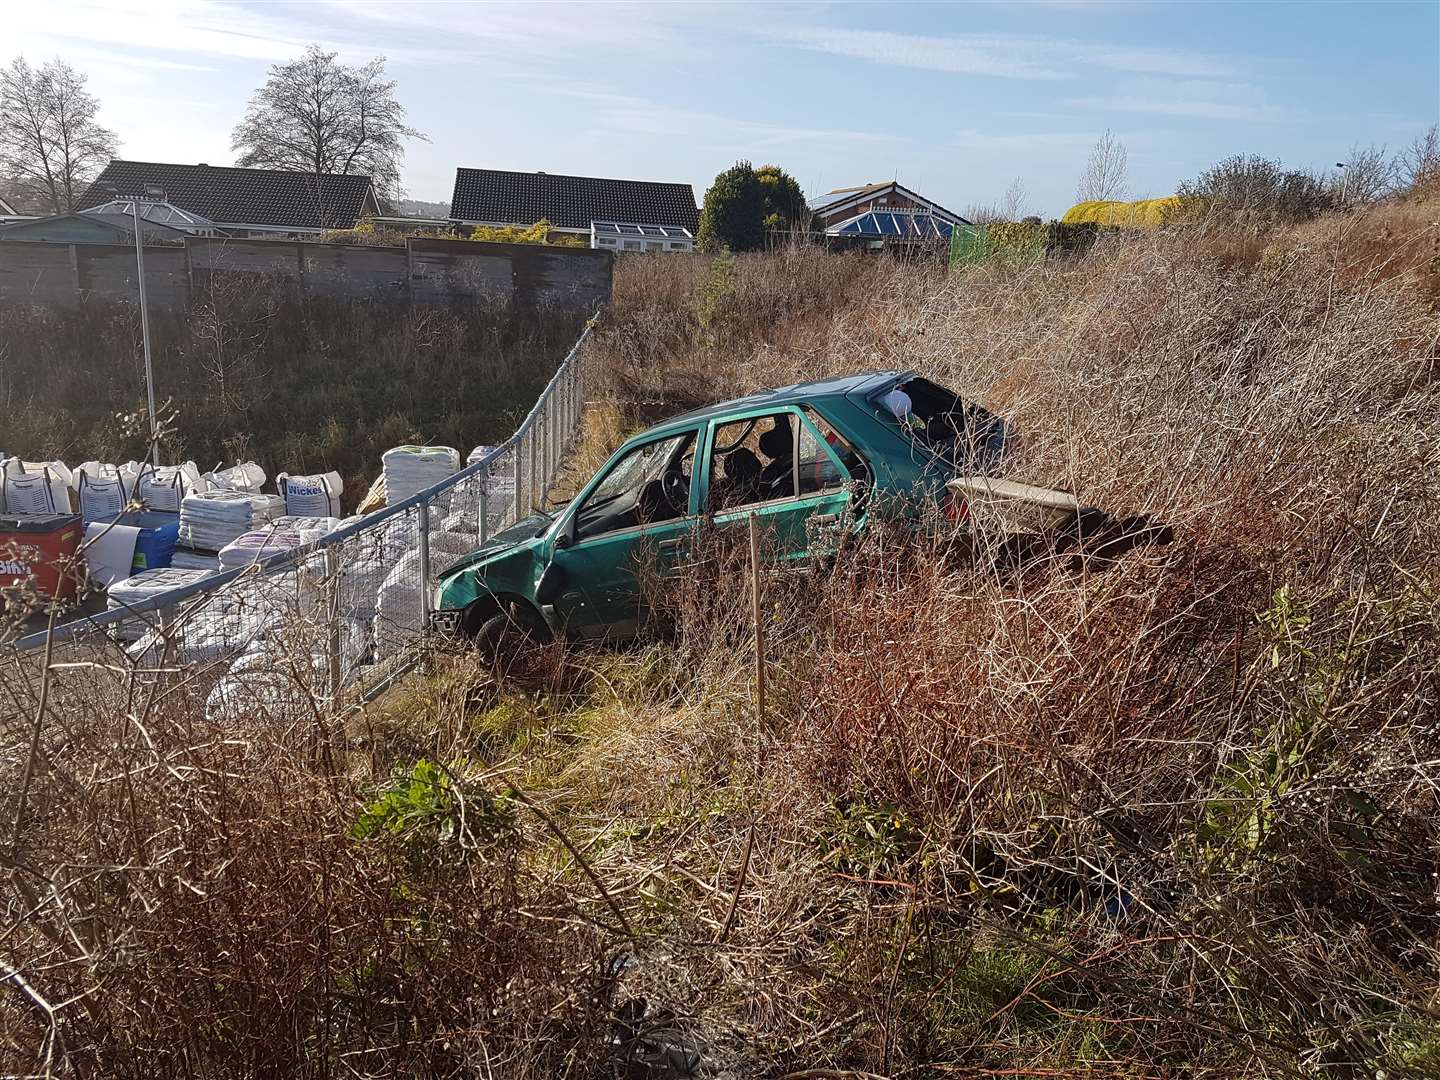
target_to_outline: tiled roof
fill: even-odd
[[[897,193],[910,198],[923,205],[928,205],[934,213],[955,223],[970,225],[969,221],[895,181],[890,181],[837,189],[810,201],[807,206],[813,211],[829,214],[837,211],[847,204],[857,205],[865,200],[866,196],[893,189]]]
[[[610,179],[531,172],[459,168],[451,202],[451,216],[458,221],[529,225],[543,218],[558,228],[588,229],[594,220],[680,227],[695,232],[699,214],[690,184]]]
[[[316,174],[257,169],[112,160],[83,196],[79,210],[99,205],[116,198],[106,185],[112,186],[121,195],[144,195],[146,187],[161,187],[170,203],[220,224],[244,224],[286,226],[298,228],[350,228],[357,224],[365,208],[374,208],[371,178],[361,175]]]

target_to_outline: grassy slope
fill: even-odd
[[[1177,526],[1178,541],[1164,557],[1134,553],[1107,571],[1046,566],[1016,582],[953,564],[922,543],[875,534],[828,579],[773,587],[765,603],[771,699],[763,722],[754,717],[743,557],[721,544],[704,549],[691,576],[656,599],[677,627],[672,640],[622,655],[554,648],[535,659],[526,690],[502,689],[467,656],[436,656],[428,673],[350,723],[357,741],[334,778],[305,763],[308,732],[254,725],[210,740],[183,685],[142,713],[147,738],[185,770],[140,769],[148,752],[120,718],[66,753],[110,771],[45,790],[50,810],[24,832],[25,860],[66,899],[15,902],[41,911],[11,948],[53,1001],[93,991],[69,1018],[68,1046],[116,1074],[192,1070],[233,1075],[344,1063],[358,1074],[602,1075],[608,1038],[642,1044],[616,1012],[682,1031],[731,1075],[929,1075],[1145,1076],[1424,1075],[1440,1069],[1436,721],[1440,698],[1440,438],[1431,208],[1402,205],[1363,220],[1332,220],[1261,243],[1195,235],[1111,241],[1082,263],[940,275],[879,261],[792,253],[734,261],[626,259],[597,356],[609,394],[594,402],[586,456],[593,461],[629,427],[688,404],[830,371],[909,365],[1012,412],[1025,436],[1019,471],[1114,509],[1152,510]],[[34,1012],[6,998],[17,1031],[37,1039]]]

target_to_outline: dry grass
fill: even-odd
[[[647,1044],[696,1049],[714,1076],[1342,1077],[1435,1075],[1440,1066],[1440,804],[1440,326],[1426,298],[1427,215],[1406,203],[1374,217],[1272,237],[1257,249],[1217,235],[1108,238],[1083,262],[942,276],[877,260],[793,252],[733,261],[623,259],[616,305],[593,361],[604,374],[584,453],[591,462],[648,416],[800,377],[872,367],[913,367],[1010,412],[1023,436],[1016,469],[1109,509],[1152,512],[1175,525],[1176,543],[1104,563],[1056,559],[1003,578],[969,562],[943,532],[871,532],[826,575],[766,584],[768,710],[754,715],[745,553],[724,537],[698,537],[687,574],[655,598],[661,638],[634,652],[546,649],[521,689],[499,687],[465,656],[435,656],[426,676],[347,724],[354,738],[327,771],[311,740],[258,721],[220,730],[202,720],[200,672],[58,672],[31,814],[4,854],[9,886],[0,950],[34,990],[3,989],[7,1067],[31,1071],[48,1027],[38,1000],[61,1007],[65,1066],[120,1075],[633,1075]],[[37,686],[6,668],[5,777],[24,759]]]

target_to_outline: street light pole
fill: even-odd
[[[148,322],[148,311],[143,249],[143,235],[140,211],[140,200],[138,196],[133,196],[131,202],[135,239],[140,312],[149,421],[152,463],[159,468],[159,428],[155,401],[150,334]]]
[[[1342,189],[1340,199],[1340,206],[1343,211],[1346,204],[1348,192],[1348,172],[1347,163],[1337,161],[1336,166],[1341,172],[1342,178]]]

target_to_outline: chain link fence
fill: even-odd
[[[579,427],[585,391],[582,352],[595,321],[591,319],[515,433],[440,483],[316,539],[289,547],[261,548],[253,565],[218,572],[176,571],[177,586],[117,602],[113,592],[109,611],[47,628],[0,647],[0,726],[3,773],[15,775],[27,789],[35,761],[45,758],[40,732],[63,739],[63,718],[69,709],[134,708],[135,695],[158,691],[203,695],[205,715],[219,722],[239,714],[313,726],[321,732],[341,705],[367,699],[413,666],[431,624],[432,589],[440,571],[543,503],[560,463]]]

